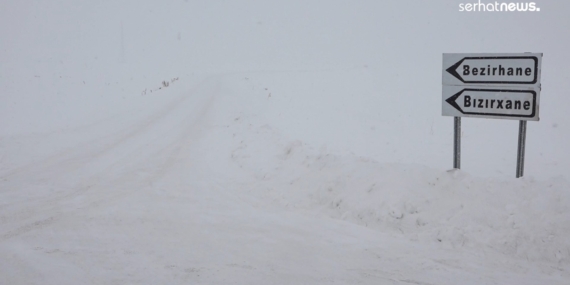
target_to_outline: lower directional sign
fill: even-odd
[[[494,118],[501,119],[528,120],[539,121],[538,110],[539,94],[540,92],[539,87],[507,87],[501,86],[500,88],[485,86],[486,87],[472,86],[444,86],[443,87],[442,115],[446,116]]]

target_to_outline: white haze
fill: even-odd
[[[458,12],[458,1],[49,1],[21,1],[0,2],[0,284],[356,284],[562,284],[569,279],[570,189],[568,179],[570,167],[570,119],[568,115],[570,80],[569,1],[538,1],[541,12],[527,13]],[[441,116],[441,56],[448,52],[543,52],[540,121],[528,123],[524,179],[515,179],[518,122],[513,120],[462,119],[462,170],[452,172],[453,118]]]

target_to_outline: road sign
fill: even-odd
[[[522,86],[495,87],[483,86],[479,87],[467,86],[443,86],[442,114],[445,116],[473,117],[539,121],[538,115],[539,89],[532,86],[520,87]]]
[[[456,54],[443,54],[442,83],[442,115],[454,117],[454,168],[459,169],[460,165],[461,117],[471,117],[519,120],[519,139],[518,144],[516,178],[523,177],[526,130],[526,120],[539,121],[540,80],[542,53],[495,54],[487,53],[478,54],[458,53]]]
[[[500,119],[531,120],[539,121],[540,82],[542,53],[519,53],[515,54],[497,53],[483,53],[477,54],[463,53],[451,54],[443,54],[442,80],[443,86],[442,115],[447,116],[491,118]]]
[[[481,84],[490,85],[535,85],[540,83],[540,71],[542,54],[536,53],[506,54],[484,54],[443,54],[443,85],[477,85]]]

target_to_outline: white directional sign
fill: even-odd
[[[443,54],[443,85],[469,85],[473,84],[506,85],[534,85],[540,83],[540,70],[542,54],[534,53],[510,54],[484,54]]]
[[[495,118],[539,121],[540,74],[542,54],[538,53],[503,54],[443,54],[442,82],[443,86],[442,114],[446,116]]]
[[[538,99],[539,91],[531,86],[529,87],[504,87],[498,88],[486,86],[482,87],[448,86],[443,86],[443,100],[442,105],[443,115],[461,117],[478,117],[507,119],[526,120],[538,120]]]

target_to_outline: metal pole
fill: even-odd
[[[460,169],[461,144],[461,117],[454,117],[454,162],[453,167],[456,169]]]
[[[523,120],[522,120],[520,121],[519,122],[519,133],[518,142],[517,161],[516,178],[519,178],[523,176],[524,170],[524,162],[525,150],[526,130],[526,126],[527,122]]]

